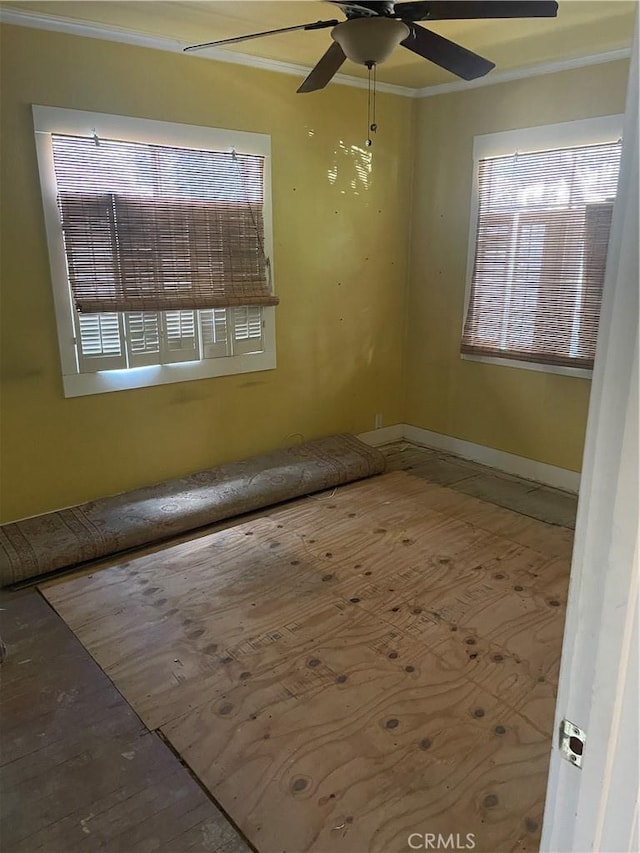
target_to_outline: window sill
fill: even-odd
[[[547,373],[588,379],[592,379],[592,370],[584,368],[577,368],[542,364],[505,358],[460,354],[462,360],[491,364],[499,366],[516,368]]]
[[[276,357],[274,351],[192,362],[150,366],[124,370],[113,370],[63,376],[64,396],[67,398],[168,384],[180,382],[268,370],[276,368]]]

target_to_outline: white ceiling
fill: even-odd
[[[224,0],[218,3],[211,0],[125,0],[58,2],[31,2],[2,2],[0,6],[4,9],[120,29],[126,32],[175,40],[184,45],[232,37],[258,31],[296,25],[323,19],[343,19],[342,11],[335,4],[314,0],[251,0]],[[428,25],[431,29],[496,62],[495,73],[590,56],[630,48],[633,39],[634,17],[637,4],[634,0],[560,0],[558,17],[554,19],[530,19],[438,22]],[[223,50],[311,68],[331,43],[329,30],[294,32],[252,40]],[[420,88],[456,81],[455,76],[399,47],[390,59],[378,68],[378,80],[410,88]],[[341,74],[364,77],[366,70],[347,61],[341,69]]]

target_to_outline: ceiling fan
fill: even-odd
[[[487,74],[496,64],[419,25],[417,21],[543,17],[557,16],[558,3],[553,0],[442,0],[407,2],[394,2],[390,0],[359,0],[355,2],[336,2],[329,0],[339,7],[346,16],[346,21],[332,19],[271,30],[185,47],[185,53],[210,47],[234,44],[247,40],[291,31],[330,28],[333,42],[298,89],[300,94],[325,88],[347,58],[370,69],[387,59],[398,44],[466,80],[471,80]]]

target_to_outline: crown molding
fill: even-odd
[[[309,74],[311,67],[244,54],[219,48],[208,48],[197,54],[183,54],[184,45],[177,40],[164,37],[148,35],[113,26],[85,23],[74,19],[18,10],[14,8],[0,7],[0,22],[8,24],[65,33],[78,36],[118,42],[136,46],[166,51],[183,55],[189,59],[207,59],[252,67],[264,70],[279,72],[303,78]],[[406,97],[415,97],[416,89],[377,81],[376,88],[378,92],[400,95]],[[368,84],[366,79],[340,74],[336,74],[331,82],[367,90]]]
[[[470,81],[458,81],[421,88],[414,90],[414,96],[421,99],[437,95],[461,91],[523,79],[553,73],[630,58],[631,54],[631,48],[623,48],[586,56],[546,63],[510,70],[491,72],[487,76]]]
[[[177,40],[144,34],[118,27],[81,22],[75,19],[54,16],[0,6],[0,23],[10,24],[123,43],[135,46],[161,50],[201,59],[209,59],[302,77],[306,77],[311,67],[244,54],[219,48],[209,48],[198,54],[183,54],[183,44]],[[419,88],[412,88],[378,81],[376,87],[379,92],[419,99],[492,85],[630,58],[632,48],[623,48],[610,51],[516,69],[492,72],[487,76],[471,81],[456,81]],[[366,90],[368,84],[366,79],[337,73],[331,82]]]

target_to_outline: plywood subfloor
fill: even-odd
[[[270,515],[85,576],[46,586],[46,596],[151,729],[159,729],[261,853],[315,851],[355,853],[406,850],[410,833],[474,834],[478,851],[537,850],[544,802],[571,547],[571,532],[404,472],[395,472],[271,511]]]

